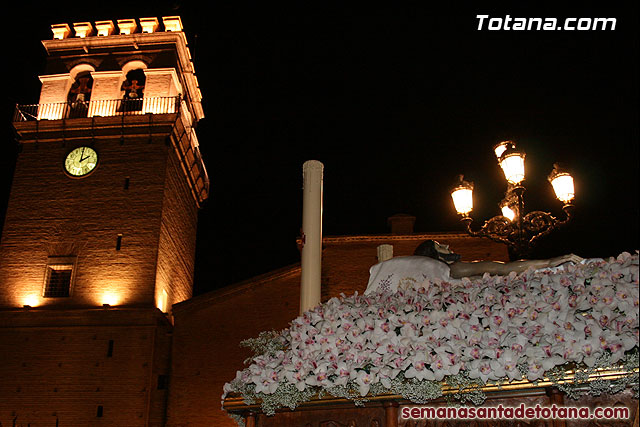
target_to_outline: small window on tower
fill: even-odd
[[[70,296],[74,273],[75,258],[64,257],[64,258],[50,257],[46,268],[45,285],[43,295],[46,298],[62,298]]]
[[[167,388],[168,384],[168,376],[163,374],[159,374],[157,380],[157,389],[159,390],[163,390]]]

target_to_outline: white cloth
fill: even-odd
[[[420,285],[426,280],[432,280],[437,279],[445,281],[450,281],[450,270],[448,265],[443,262],[424,256],[404,256],[395,258],[373,265],[370,269],[370,276],[368,284],[364,294],[374,293],[384,290],[395,292],[399,289],[405,289]]]

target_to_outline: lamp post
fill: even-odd
[[[572,202],[575,196],[573,178],[556,164],[548,179],[554,189],[556,196],[563,204],[562,208],[565,214],[565,218],[561,220],[556,218],[549,213],[540,211],[525,212],[523,195],[526,189],[522,184],[525,177],[525,169],[524,165],[525,155],[522,151],[517,150],[513,141],[504,141],[493,147],[499,164],[503,171],[507,182],[507,188],[504,199],[499,203],[502,214],[485,221],[481,228],[474,231],[471,227],[472,219],[470,214],[473,209],[473,183],[465,181],[463,176],[459,175],[459,182],[453,190],[451,194],[456,210],[465,224],[468,234],[477,237],[486,237],[492,240],[508,245],[510,257],[514,259],[525,257],[529,255],[533,245],[538,239],[565,224],[571,219]]]

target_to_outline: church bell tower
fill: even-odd
[[[0,369],[0,424],[45,422],[57,425],[162,425],[171,349],[171,306],[192,297],[197,211],[209,193],[209,182],[194,127],[203,116],[201,96],[180,16],[52,25],[52,39],[42,41],[48,57],[38,104],[17,105],[13,121],[20,147],[0,245],[0,352],[8,358]]]

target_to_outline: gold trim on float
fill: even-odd
[[[542,389],[553,386],[555,384],[550,380],[546,378],[535,383],[528,380],[517,380],[502,384],[491,383],[479,388],[481,391],[492,393],[499,392],[518,391]],[[257,403],[249,405],[245,404],[242,396],[234,393],[225,399],[223,403],[223,409],[227,411],[252,410],[260,411],[260,399]],[[309,407],[332,404],[353,404],[353,400],[342,398],[338,398],[329,395],[321,398],[316,396],[309,401],[301,402],[297,407]],[[624,377],[632,373],[617,369],[597,369],[598,373],[590,375],[588,381],[603,380],[613,381]],[[394,394],[383,394],[375,396],[365,397],[368,402],[395,400],[401,401],[406,399],[400,395]],[[565,379],[556,383],[560,384],[571,383],[575,376],[575,370],[569,370],[565,372]],[[458,392],[460,389],[448,386],[443,382],[442,392],[442,396],[450,395]],[[634,372],[640,372],[640,367],[631,371]]]

